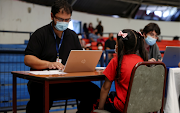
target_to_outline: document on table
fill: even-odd
[[[68,74],[64,72],[62,72],[59,70],[46,70],[44,71],[28,71],[28,73],[39,75],[48,75],[59,74],[63,75],[61,74]]]
[[[105,70],[106,67],[95,67],[95,70]]]

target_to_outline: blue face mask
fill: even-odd
[[[151,37],[152,36],[147,36],[147,38],[145,40],[147,44],[151,46],[155,44],[156,43],[156,39]]]
[[[68,24],[70,23],[66,22],[58,22],[58,20],[55,26],[56,29],[60,31],[63,31],[67,29],[68,28]]]

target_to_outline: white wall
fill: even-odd
[[[15,0],[0,0],[0,30],[24,31],[34,32],[36,29],[49,23],[50,23],[51,19],[50,17],[51,7],[44,6],[38,5],[33,4]],[[160,26],[161,30],[161,35],[173,36],[177,35],[180,36],[180,22],[170,22],[156,21],[138,20],[122,18],[116,18],[104,16],[96,15],[85,13],[74,11],[73,10],[72,19],[82,21],[82,26],[85,21],[87,23],[92,22],[94,27],[98,24],[97,19],[101,20],[104,27],[104,32],[111,32],[116,33],[123,29],[128,28],[133,29],[138,31],[140,29],[150,22],[154,22],[158,24]],[[13,43],[16,44],[23,44],[25,39],[29,39],[29,34],[5,33],[0,33],[0,44],[9,44]],[[31,13],[28,13],[28,8],[31,8]]]

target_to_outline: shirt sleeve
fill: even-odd
[[[108,48],[109,46],[108,39],[105,43],[105,50],[107,46]]]
[[[117,61],[117,57],[114,57],[109,63],[103,73],[105,74],[105,75],[111,82],[115,80],[116,75]]]
[[[43,37],[42,39],[43,36],[41,32],[39,31],[41,30],[38,30],[34,32],[30,38],[27,46],[25,50],[25,55],[33,55],[39,58],[39,57],[41,54],[43,47],[43,39],[42,41]]]

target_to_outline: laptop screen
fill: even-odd
[[[166,67],[177,67],[179,62],[180,62],[180,47],[174,46],[166,46],[166,48],[162,62],[165,63]]]

